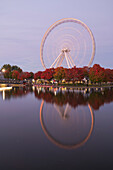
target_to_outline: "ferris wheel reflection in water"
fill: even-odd
[[[41,126],[45,134],[50,141],[56,145],[62,148],[67,149],[73,149],[78,148],[85,144],[87,142],[91,135],[94,127],[94,113],[89,103],[87,106],[80,106],[80,105],[75,109],[71,107],[68,103],[65,105],[61,106],[54,103],[55,104],[49,104],[44,102],[44,100],[43,99],[40,108],[40,120]]]

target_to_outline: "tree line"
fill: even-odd
[[[15,65],[11,66],[10,64],[6,64],[2,66],[1,71],[3,72],[4,76],[4,78],[11,79],[20,80],[29,79],[33,79],[34,77],[34,73],[32,72],[25,72],[19,67]]]
[[[1,68],[1,72],[4,68],[4,77],[10,79],[20,80],[29,79],[36,79],[34,80],[42,79],[50,81],[53,79],[59,81],[57,82],[62,82],[63,79],[67,82],[69,83],[70,81],[74,83],[73,84],[77,81],[81,81],[85,79],[88,83],[89,80],[93,83],[109,82],[113,82],[113,69],[106,69],[102,67],[98,64],[94,64],[93,67],[88,68],[87,66],[80,68],[79,68],[75,66],[72,68],[66,68],[60,67],[54,68],[50,68],[43,71],[39,71],[35,73],[31,72],[25,72],[19,67],[15,65],[16,66],[11,66],[10,64],[6,64]]]
[[[49,81],[53,79],[56,79],[58,81],[62,81],[64,78],[66,82],[68,82],[72,81],[73,83],[73,84],[77,81],[81,81],[85,79],[88,83],[89,79],[92,83],[111,82],[113,82],[113,69],[106,69],[102,67],[98,64],[94,64],[93,67],[88,68],[88,67],[84,66],[86,67],[78,68],[75,66],[72,68],[66,68],[60,67],[47,69],[44,71],[38,71],[38,72],[34,74],[34,78],[35,80],[40,79],[44,79]]]

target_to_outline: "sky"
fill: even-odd
[[[92,64],[99,64],[103,67],[108,68],[113,68],[113,0],[53,0],[0,0],[0,68],[5,64],[17,65],[25,71],[31,71],[36,72],[40,70],[44,70],[40,58],[40,46],[43,36],[48,28],[55,22],[63,18],[75,18],[80,20],[84,22],[92,31],[95,39],[96,45],[96,52],[94,60]]]

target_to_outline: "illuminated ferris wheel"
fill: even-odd
[[[89,67],[92,63],[94,58],[95,52],[95,42],[94,37],[91,31],[88,26],[81,21],[77,19],[73,18],[65,18],[56,22],[48,28],[42,39],[41,45],[40,48],[40,56],[41,62],[44,68],[44,69],[49,68],[53,68],[59,67],[61,66],[70,68],[76,66],[87,66]]]

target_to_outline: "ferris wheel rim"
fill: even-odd
[[[52,24],[47,30],[44,35],[41,42],[40,49],[40,56],[41,62],[45,70],[46,68],[43,57],[43,50],[46,39],[52,30],[59,25],[63,23],[72,22],[77,23],[84,27],[88,32],[92,41],[92,53],[90,59],[90,60],[87,66],[88,66],[89,68],[92,63],[94,59],[96,46],[95,44],[95,40],[93,34],[91,30],[85,23],[78,19],[74,18],[65,18],[61,19]]]

